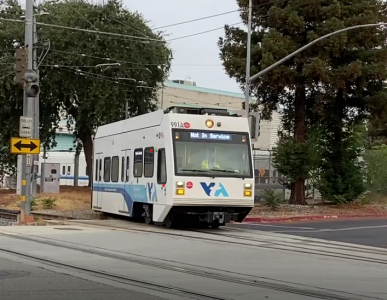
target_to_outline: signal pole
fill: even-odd
[[[34,119],[35,99],[38,95],[40,91],[38,83],[38,77],[34,69],[36,65],[34,54],[34,4],[33,0],[26,0],[25,17],[25,46],[21,49],[16,49],[16,73],[15,82],[23,86],[24,93],[23,100],[23,114],[20,118],[19,137],[11,137],[11,153],[22,155],[21,178],[22,222],[24,219],[25,215],[30,215],[31,211],[31,181],[32,177],[31,171],[33,163],[33,154],[39,154],[40,150],[40,141],[35,139],[30,139],[36,135],[36,124]]]
[[[37,77],[36,84],[39,85],[39,73],[38,68],[37,51],[36,46],[38,42],[37,30],[36,25],[36,16],[37,15],[33,14],[33,41],[34,45],[33,50],[33,69],[36,73]],[[40,118],[39,113],[40,107],[40,103],[39,94],[35,97],[34,101],[34,115],[33,119],[34,121],[33,127],[34,125],[34,132],[33,136],[35,139],[39,139],[40,131],[39,133]],[[39,162],[39,154],[34,156],[32,168],[33,173],[32,178],[32,186],[31,191],[32,197],[36,197],[37,193],[37,180],[36,178],[37,174],[37,170],[35,166],[35,162]]]
[[[25,17],[25,44],[28,48],[28,70],[33,70],[33,47],[34,49],[33,40],[33,4],[33,0],[26,0]],[[25,211],[25,215],[30,215],[30,196],[31,188],[30,190],[31,176],[31,166],[32,162],[31,155],[27,154],[23,156],[22,167],[22,172],[24,173],[25,181],[21,181],[26,185],[24,189]],[[33,118],[33,114],[34,106],[33,99],[29,98],[25,90],[24,96],[23,109],[23,115],[32,118],[32,122],[34,125]]]
[[[252,0],[249,0],[248,17],[248,25],[247,42],[247,46],[246,67],[246,73],[245,94],[245,109],[247,113],[247,116],[249,116],[250,108],[249,104],[250,105],[249,101],[250,97],[250,80],[249,82],[250,74],[251,54],[251,41],[252,21]]]

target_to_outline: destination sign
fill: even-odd
[[[192,139],[211,140],[231,141],[232,141],[232,135],[230,134],[218,133],[200,132],[190,132],[190,138]]]

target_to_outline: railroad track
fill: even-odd
[[[0,220],[6,221],[8,223],[19,223],[20,219],[20,212],[19,210],[15,210],[3,209],[1,207],[0,212]]]
[[[32,211],[31,214],[32,215],[35,217],[39,218],[40,217],[46,220],[72,220],[77,219],[77,218],[69,216],[58,215],[46,213],[36,212]]]
[[[324,288],[318,288],[310,286],[288,282],[279,281],[275,279],[266,277],[261,277],[235,272],[223,270],[209,267],[203,270],[201,266],[180,263],[176,266],[176,262],[163,259],[157,259],[132,253],[116,251],[116,253],[106,252],[110,250],[102,247],[95,247],[91,248],[85,245],[76,243],[59,241],[52,238],[43,237],[39,238],[33,237],[0,233],[0,235],[11,238],[75,251],[112,259],[120,261],[123,263],[132,263],[149,267],[185,274],[231,283],[258,288],[263,288],[300,296],[307,296],[315,299],[338,300],[347,300],[364,299],[381,300],[381,298],[352,293]],[[168,290],[187,295],[196,296],[195,299],[225,299],[225,298],[208,295],[173,287],[160,285],[118,275],[103,273],[104,277],[112,279],[115,278],[124,279],[128,284],[133,283],[138,283],[161,290]],[[0,252],[12,254],[59,266],[65,266],[82,272],[93,273],[103,275],[100,271],[92,270],[66,264],[62,262],[49,260],[23,253],[18,252],[0,247]]]

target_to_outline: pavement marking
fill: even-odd
[[[322,229],[318,230],[321,232],[336,231],[348,231],[355,230],[370,229],[383,228],[387,228],[387,225],[379,225],[377,226],[372,226],[354,227],[347,228],[331,229]]]
[[[263,224],[262,224],[245,224],[248,225],[259,226],[270,227],[283,228],[298,229],[302,229],[313,230],[317,228],[306,227],[302,227],[288,226],[275,225]]]

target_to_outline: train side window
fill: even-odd
[[[101,181],[102,179],[102,159],[99,159],[99,180],[97,181]]]
[[[98,163],[98,159],[96,159],[95,164],[95,181],[98,181],[98,174],[99,168]]]
[[[167,181],[166,162],[165,148],[158,150],[157,169],[157,183],[160,184],[165,184]]]
[[[144,177],[149,178],[153,177],[154,173],[154,148],[152,147],[146,147],[144,151]]]
[[[129,175],[130,177],[129,172],[130,162],[130,158],[128,155],[126,158],[126,172],[125,170],[126,174],[126,182],[129,182]]]
[[[116,156],[112,157],[111,177],[111,181],[114,182],[118,182],[119,180],[119,156]]]
[[[142,177],[143,169],[143,149],[139,148],[134,150],[134,158],[133,163],[134,161],[133,167],[134,165],[133,172],[134,177]]]
[[[64,164],[62,167],[62,175],[66,175],[66,167]]]
[[[125,178],[125,158],[126,157],[122,156],[121,165],[121,182],[124,182]]]
[[[71,175],[71,166],[68,166],[68,174],[66,175]]]
[[[110,178],[111,164],[111,159],[110,157],[106,157],[105,159],[104,157],[104,182],[110,182]]]

